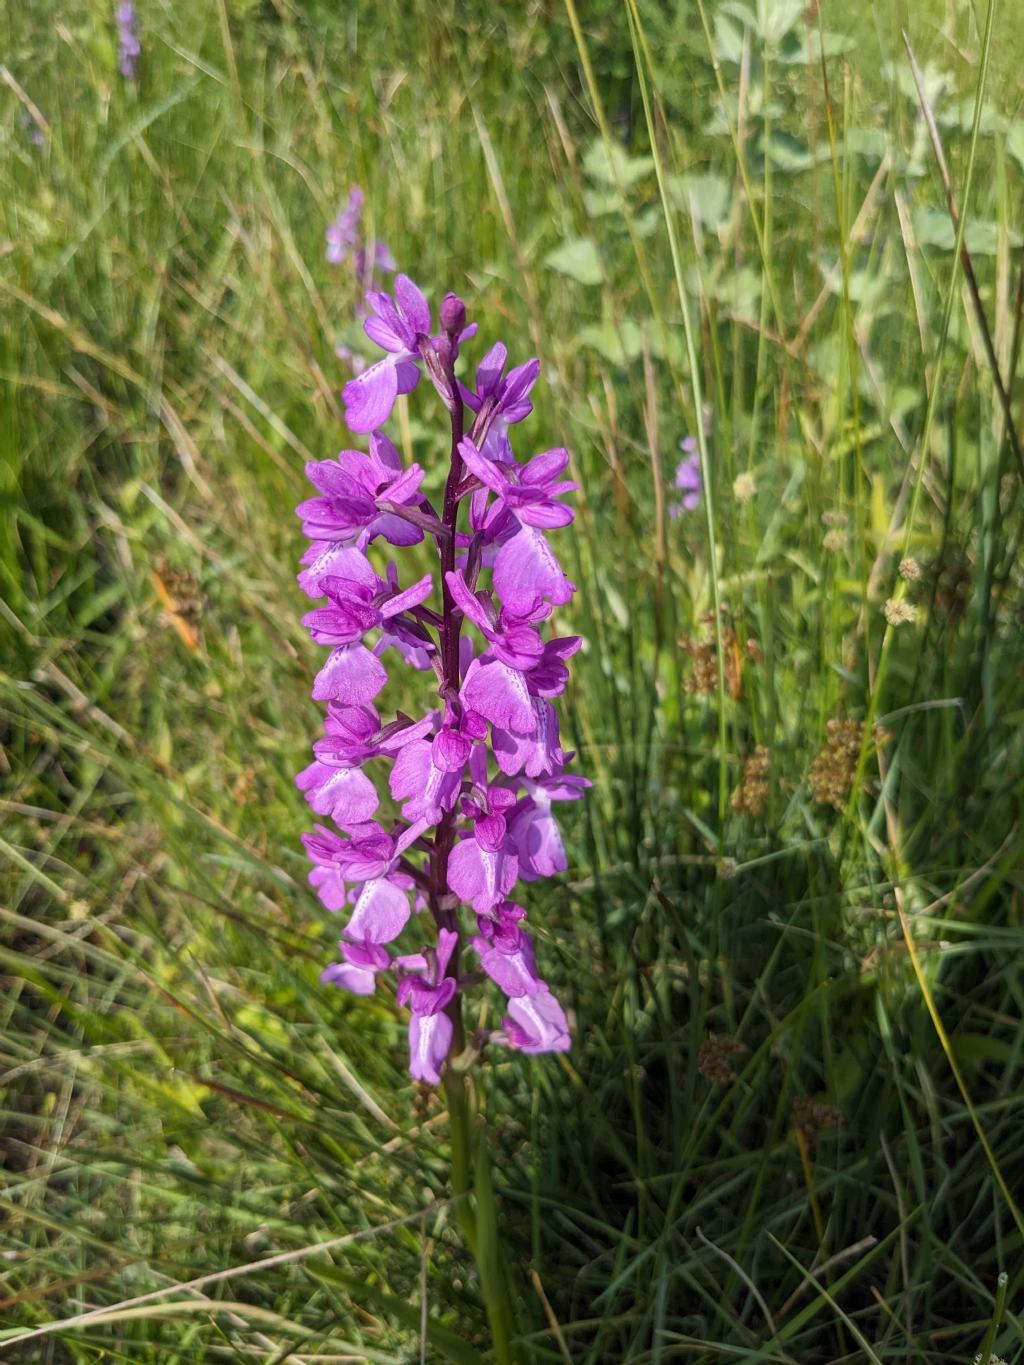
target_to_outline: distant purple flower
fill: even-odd
[[[119,69],[122,76],[127,80],[135,80],[136,65],[141,52],[141,47],[136,30],[137,15],[132,0],[124,0],[116,7],[115,16],[118,27]]]
[[[699,505],[703,490],[700,459],[695,440],[691,435],[680,441],[679,447],[688,456],[676,466],[675,487],[684,494],[680,499],[670,504],[668,509],[670,517],[677,518],[685,511],[692,511]]]
[[[354,185],[349,192],[347,203],[340,211],[336,219],[325,231],[327,246],[326,255],[328,262],[339,265],[343,263],[350,250],[354,249],[360,241],[360,222],[364,199],[363,193],[360,187]]]
[[[568,662],[583,642],[576,636],[545,638],[541,627],[575,590],[548,544],[548,533],[571,524],[574,511],[562,500],[578,486],[563,478],[570,456],[558,447],[518,463],[508,433],[533,410],[529,395],[540,371],[536,359],[506,371],[506,348],[498,342],[485,355],[470,389],[454,373],[461,343],[474,334],[461,300],[449,293],[440,307],[436,333],[427,301],[413,280],[398,274],[391,294],[370,290],[364,331],[386,354],[344,387],[345,416],[352,431],[371,433],[369,454],[349,449],[306,467],[316,494],[297,508],[311,545],[303,556],[299,584],[318,604],[302,618],[314,641],[331,651],[313,683],[313,697],[328,703],[324,734],[296,781],[317,815],[335,822],[302,837],[313,867],[308,880],[328,910],[348,912],[338,959],[320,978],[367,996],[383,977],[397,981],[396,1003],[409,1009],[410,1071],[414,1078],[436,1085],[462,1033],[460,991],[484,976],[507,997],[506,1013],[489,1039],[529,1053],[566,1050],[571,1042],[565,1013],[539,974],[523,907],[510,901],[515,885],[564,872],[568,862],[552,806],[581,798],[590,782],[564,771],[573,755],[562,750],[555,706],[569,679]],[[452,435],[450,463],[440,514],[422,490],[425,470],[404,462],[381,430],[398,395],[414,390],[424,369],[449,413]],[[383,724],[375,703],[387,684],[391,649],[407,664],[436,677],[437,694],[418,719],[403,714]],[[430,538],[436,546],[441,574],[404,577],[386,556]],[[361,195],[354,194],[327,238],[334,259],[356,250]],[[391,944],[427,909],[435,927],[434,945],[392,957]],[[388,787],[400,814],[388,825],[378,822],[380,780],[366,770],[389,764]],[[467,946],[475,951],[481,968],[465,978],[459,957]]]
[[[378,240],[373,245],[372,253],[362,249],[357,252],[355,258],[355,267],[357,276],[364,280],[368,275],[371,279],[378,273],[383,274],[394,273],[397,269],[397,264],[387,244]]]
[[[374,242],[369,250],[363,240],[361,224],[365,196],[360,186],[351,186],[345,205],[340,210],[336,219],[324,230],[327,244],[326,259],[332,264],[341,265],[351,256],[355,275],[361,284],[375,284],[377,275],[393,273],[397,266],[389,247],[382,241]]]
[[[367,363],[363,357],[354,352],[348,347],[344,345],[337,345],[334,352],[342,362],[348,365],[353,376],[361,374],[367,367]]]
[[[29,140],[33,146],[40,148],[44,147],[46,143],[45,135],[36,112],[31,112],[27,109],[23,109],[20,116],[20,125],[25,130]]]

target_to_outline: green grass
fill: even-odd
[[[41,1],[11,10],[0,96],[0,636],[3,1212],[0,1313],[8,1337],[107,1310],[0,1351],[14,1361],[483,1360],[490,1350],[479,1288],[447,1196],[447,1130],[441,1098],[409,1083],[401,1012],[317,984],[338,929],[308,890],[299,835],[309,815],[291,780],[320,724],[295,572],[303,462],[344,445],[335,345],[356,343],[354,281],[324,260],[323,230],[352,182],[365,186],[371,226],[430,293],[459,289],[482,331],[545,365],[527,442],[569,445],[581,487],[568,564],[580,590],[560,620],[586,636],[562,722],[595,789],[566,815],[571,872],[527,897],[541,955],[576,1017],[576,1044],[567,1059],[488,1055],[478,1067],[523,1361],[969,1361],[980,1348],[1024,1360],[1024,1145],[1021,1141],[1022,651],[1020,400],[1024,26],[1010,4],[972,9],[822,6],[823,65],[797,5],[775,0],[745,26],[738,6],[245,3],[139,2],[144,51],[137,88],[117,77],[113,25],[102,6]],[[985,323],[971,300],[899,25],[906,22],[950,167]],[[698,430],[707,412],[704,508],[673,521],[665,513],[680,437]],[[423,402],[401,413],[401,440],[440,484],[445,435]],[[853,752],[832,758],[835,804],[822,803],[828,721],[855,721]],[[767,789],[736,809],[744,764],[759,744],[768,751]],[[983,331],[987,327],[1015,426],[1006,423]],[[889,600],[912,606],[915,619],[888,625]]]

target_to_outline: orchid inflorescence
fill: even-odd
[[[356,276],[363,280],[369,270],[371,283],[376,272],[393,273],[397,268],[389,247],[382,241],[375,241],[371,252],[362,241],[361,224],[364,196],[361,186],[353,185],[349,191],[347,199],[336,218],[325,230],[325,238],[327,245],[326,258],[331,264],[342,265],[351,254]]]
[[[141,52],[141,46],[136,29],[137,18],[132,0],[124,0],[116,6],[115,17],[118,28],[118,58],[120,74],[127,80],[135,80],[136,65]]]
[[[348,449],[305,470],[318,494],[297,508],[310,541],[298,581],[309,597],[328,600],[302,618],[315,642],[332,650],[313,683],[313,698],[327,703],[325,735],[313,745],[315,760],[296,777],[311,806],[342,832],[322,825],[302,839],[314,866],[308,878],[328,910],[352,909],[340,942],[341,956],[320,979],[369,996],[384,972],[397,979],[397,1002],[408,1009],[412,1077],[437,1084],[446,1060],[464,1051],[460,992],[487,977],[509,998],[501,1028],[479,1038],[533,1053],[567,1050],[570,1036],[564,1011],[539,974],[522,906],[510,900],[514,886],[566,870],[567,860],[552,805],[581,798],[588,780],[564,771],[573,754],[562,751],[553,699],[563,693],[580,637],[542,638],[538,628],[574,591],[544,533],[571,523],[574,513],[560,499],[579,485],[561,479],[569,458],[565,449],[548,450],[519,465],[510,447],[509,429],[533,411],[529,396],[540,372],[536,358],[506,372],[507,350],[499,341],[482,357],[472,389],[455,377],[460,346],[476,332],[459,297],[448,293],[440,307],[440,330],[433,335],[430,308],[419,287],[399,273],[392,294],[370,291],[364,331],[386,354],[346,385],[343,394],[349,428],[369,437],[369,454]],[[399,395],[414,391],[424,370],[447,408],[451,430],[449,465],[440,512],[421,491],[425,470],[417,463],[406,468],[382,429]],[[383,659],[393,651],[403,665],[435,676],[437,705],[416,720],[403,713],[384,724],[374,702],[389,679]],[[402,587],[394,562],[379,571],[367,555],[375,541],[400,550],[430,538],[435,542],[441,570]],[[434,941],[415,952],[391,954],[414,912],[431,914]],[[401,814],[387,827],[377,819],[379,794],[365,768],[390,763],[389,788]],[[460,950],[469,942],[480,968],[467,972]],[[472,909],[476,933],[467,934],[464,907]]]

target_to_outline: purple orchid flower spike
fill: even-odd
[[[356,247],[359,241],[359,226],[362,213],[364,199],[363,192],[359,186],[352,186],[345,206],[340,210],[337,219],[324,231],[327,244],[327,260],[332,264],[340,265],[344,262],[350,250]]]
[[[697,451],[695,438],[689,436],[680,441],[680,448],[688,456],[676,466],[675,487],[682,492],[683,496],[669,505],[668,511],[671,517],[677,518],[685,511],[692,511],[699,505],[703,490],[703,484],[699,455]]]
[[[368,996],[386,979],[397,983],[396,1004],[409,1010],[410,1073],[431,1085],[446,1079],[449,1060],[466,1049],[460,992],[485,979],[507,1002],[493,1041],[532,1054],[569,1047],[567,1017],[539,972],[523,907],[509,899],[519,878],[525,883],[565,871],[569,861],[552,808],[581,797],[590,783],[564,769],[574,756],[561,748],[556,701],[567,688],[570,659],[582,643],[577,636],[548,636],[545,622],[575,591],[548,544],[548,534],[571,524],[567,452],[557,448],[518,463],[508,433],[532,412],[531,393],[540,369],[536,359],[508,369],[505,345],[496,342],[480,362],[470,389],[455,374],[461,344],[475,333],[462,300],[450,293],[440,305],[436,335],[428,302],[413,280],[398,274],[391,294],[371,289],[365,331],[386,356],[352,380],[343,393],[351,430],[369,434],[369,451],[347,450],[306,467],[316,493],[297,508],[309,544],[298,583],[315,603],[302,619],[314,642],[330,651],[313,682],[313,697],[328,704],[324,732],[296,783],[316,815],[328,821],[302,837],[311,862],[310,883],[327,909],[347,914],[338,959],[324,970],[322,981]],[[423,369],[443,401],[452,425],[451,455],[440,511],[423,494],[424,469],[404,462],[381,429],[399,394],[415,390]],[[377,706],[393,660],[436,679],[436,692],[419,714],[383,721]],[[398,553],[427,539],[435,545],[439,572],[404,579],[380,551]],[[365,249],[356,239],[361,198],[354,193],[327,240],[335,257]],[[390,946],[423,922],[433,924],[433,942],[393,957]],[[390,824],[379,816],[384,780],[400,813]],[[474,949],[481,969],[460,977],[463,948]]]
[[[137,32],[137,16],[132,0],[125,0],[116,7],[115,16],[118,28],[118,64],[121,75],[128,81],[133,81],[136,76],[136,66],[141,53],[141,46]]]
[[[330,264],[341,265],[351,256],[355,274],[360,281],[373,283],[378,275],[392,273],[397,267],[390,250],[384,242],[376,241],[370,246],[362,241],[361,222],[364,204],[363,190],[358,186],[351,186],[347,200],[335,220],[324,230],[327,245],[326,258]],[[354,361],[349,352],[344,354],[339,347],[339,357]],[[362,372],[353,365],[355,372]]]

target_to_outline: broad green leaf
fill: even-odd
[[[570,238],[547,254],[545,261],[549,267],[583,284],[592,285],[603,283],[604,275],[599,256],[593,241],[587,238]]]
[[[714,286],[713,293],[719,304],[735,316],[753,321],[757,319],[762,287],[762,279],[759,273],[747,265],[738,270],[724,272]]]
[[[941,209],[926,208],[915,211],[913,218],[914,230],[918,245],[951,252],[955,246],[955,231],[948,213]],[[964,239],[968,250],[972,255],[995,255],[999,247],[999,224],[993,221],[975,220],[967,223]],[[1009,246],[1016,247],[1022,243],[1021,234],[1005,226],[1006,240]]]
[[[889,145],[889,137],[883,129],[853,128],[847,132],[845,139],[845,149],[850,153],[863,156],[868,160],[881,161]]]
[[[805,8],[805,0],[758,0],[758,29],[761,37],[767,45],[777,45],[801,21]]]
[[[621,366],[636,360],[643,354],[644,340],[644,329],[630,318],[619,322],[588,325],[580,329],[578,335],[583,344],[596,351],[611,364]],[[683,357],[683,345],[677,329],[669,329],[667,336],[661,328],[648,323],[646,328],[647,344],[650,354],[657,359],[670,359],[680,364]]]
[[[720,61],[739,65],[742,59],[743,47],[743,28],[720,11],[714,17],[714,45],[716,55]]]
[[[950,102],[937,112],[936,119],[941,126],[966,134],[970,133],[973,127],[975,112],[975,100],[973,95],[959,101]],[[1006,132],[1010,125],[1005,117],[986,102],[982,105],[979,123],[979,132],[984,135]]]
[[[724,177],[709,172],[684,175],[670,178],[669,189],[672,199],[679,207],[706,226],[716,227],[728,218],[731,205],[731,187]]]
[[[617,325],[608,322],[598,325],[589,325],[580,329],[579,336],[583,343],[595,350],[611,364],[621,366],[640,357],[642,353],[642,335],[639,326],[628,318]]]
[[[615,190],[595,189],[586,189],[583,198],[588,214],[592,217],[599,217],[611,213],[620,213],[622,208],[622,198]]]
[[[812,150],[802,139],[779,129],[773,129],[767,139],[760,138],[760,148],[762,155],[766,155],[779,170],[796,172],[808,169],[820,161],[827,160],[830,153],[826,144]]]
[[[789,32],[776,55],[776,61],[793,66],[803,66],[819,64],[823,57],[827,59],[841,56],[856,49],[856,41],[846,35],[830,31],[819,34],[817,27],[808,28],[801,24]]]
[[[606,143],[603,139],[595,139],[589,145],[582,159],[584,169],[590,178],[607,186],[627,188],[650,174],[654,163],[650,156],[632,156],[617,142]]]

